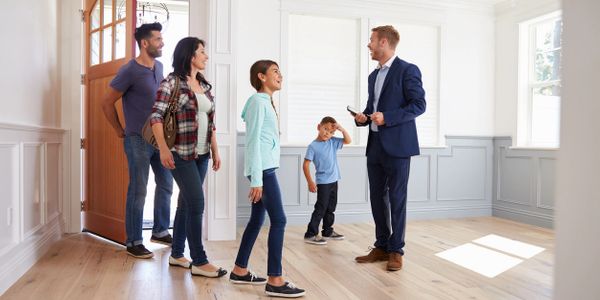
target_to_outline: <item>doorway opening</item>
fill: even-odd
[[[185,37],[189,36],[189,0],[150,0],[146,1],[138,1],[136,11],[137,27],[143,23],[150,23],[158,20],[163,26],[162,35],[164,43],[162,50],[162,56],[156,59],[162,63],[165,77],[173,71],[172,62],[172,55],[178,41]],[[147,193],[143,217],[143,229],[152,229],[153,225],[154,199],[154,195],[156,186],[153,172],[150,171],[147,189]],[[173,182],[173,195],[171,199],[170,222],[170,227],[172,227],[177,205],[177,198],[179,191],[177,184]],[[139,48],[136,48],[136,57],[139,52]]]

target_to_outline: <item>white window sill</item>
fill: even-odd
[[[511,146],[507,148],[513,150],[532,150],[551,151],[556,151],[560,149],[559,147],[549,147],[531,146]]]

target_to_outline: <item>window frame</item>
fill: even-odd
[[[539,148],[558,149],[560,146],[560,135],[554,145],[538,144],[533,142],[533,104],[534,90],[540,88],[558,85],[560,88],[562,80],[560,73],[560,65],[558,79],[543,81],[536,80],[535,71],[536,56],[538,53],[536,46],[536,28],[548,23],[553,23],[559,20],[562,22],[562,11],[556,11],[551,13],[536,17],[523,22],[519,24],[519,84],[517,132],[516,137],[517,137],[516,146],[520,148]],[[544,51],[543,53],[558,51],[562,53],[562,33],[560,46]],[[563,96],[559,96],[561,102]]]

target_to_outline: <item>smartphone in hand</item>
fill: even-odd
[[[348,105],[347,108],[347,110],[352,114],[350,115],[355,116],[360,113],[358,110]]]
[[[352,107],[348,105],[347,108],[347,109],[350,113],[352,116],[356,116],[356,115],[361,113],[361,112],[353,107]],[[365,115],[367,118],[367,120],[370,120],[370,116],[369,114],[365,114]]]

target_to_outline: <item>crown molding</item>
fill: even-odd
[[[532,14],[532,12],[549,12],[556,11],[561,9],[561,2],[558,0],[504,0],[500,1],[494,5],[494,9],[496,17],[499,17],[507,15],[524,16],[528,16]]]
[[[305,0],[301,1],[293,0],[281,0],[281,9],[290,11],[303,11],[309,8],[317,9],[320,8],[333,7],[338,10],[342,8],[350,10],[356,9],[360,12],[371,11],[385,12],[396,11],[403,11],[407,9],[414,10],[433,10],[435,11],[456,10],[474,13],[489,14],[494,15],[494,5],[500,0],[325,0]]]

